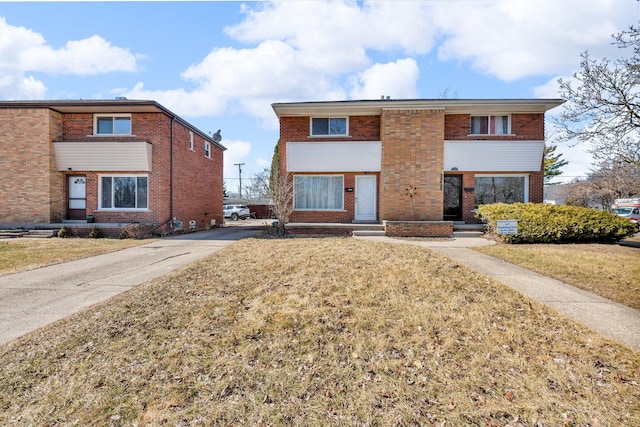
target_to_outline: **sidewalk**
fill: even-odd
[[[186,234],[155,240],[149,243],[113,252],[22,272],[0,276],[0,345],[4,344],[41,327],[126,291],[148,281],[203,258],[239,240],[257,234],[257,229],[224,227],[207,231]]]
[[[470,249],[472,247],[493,245],[491,241],[481,238],[461,238],[448,241],[418,241],[385,237],[357,237],[359,239],[401,244],[410,244],[427,247],[457,262],[493,278],[526,296],[536,300],[585,325],[604,336],[615,340],[636,351],[640,351],[640,311],[620,304],[553,279]]]

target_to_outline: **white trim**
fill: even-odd
[[[150,180],[148,174],[110,174],[106,173],[104,174],[97,174],[98,178],[98,211],[113,212],[115,211],[120,212],[140,212],[149,211],[149,188]],[[143,177],[147,178],[147,208],[102,208],[102,177],[120,178],[125,177]],[[137,198],[137,191],[136,196]]]
[[[128,114],[119,113],[109,114],[98,113],[93,115],[93,136],[120,136],[118,135],[131,136],[132,134],[132,114],[128,113]],[[129,118],[130,126],[130,132],[127,134],[109,133],[111,134],[102,133],[98,133],[98,126],[97,124],[98,118],[104,118],[109,117],[113,118],[120,117],[125,117]],[[115,131],[115,125],[114,127],[114,133]]]
[[[375,221],[377,218],[377,175],[355,175],[355,189],[354,212],[354,220],[359,221]],[[358,209],[359,187],[358,182],[364,178],[373,182],[373,196],[371,201],[372,205],[373,211],[372,215],[366,215],[364,216],[360,213],[359,215]]]
[[[293,203],[294,211],[302,211],[335,212],[345,212],[344,193],[344,185],[345,181],[344,174],[307,174],[302,173],[298,174],[293,174]],[[295,197],[296,191],[295,187],[295,183],[296,177],[334,177],[338,176],[342,178],[341,204],[342,207],[337,209],[299,209],[295,208],[296,204]]]
[[[349,136],[349,116],[309,116],[309,137],[345,137]],[[345,119],[345,134],[333,134],[329,133],[325,134],[313,134],[313,119],[326,119],[330,121],[332,119]],[[328,123],[328,131],[330,131],[330,123]]]
[[[529,199],[529,179],[530,173],[516,174],[509,174],[493,173],[491,174],[474,174],[474,187],[475,185],[475,178],[478,177],[524,177],[524,203],[528,203]]]
[[[509,113],[493,113],[489,114],[485,113],[479,113],[475,114],[470,114],[469,120],[470,125],[470,129],[472,129],[472,119],[475,117],[488,117],[487,129],[488,127],[488,133],[469,133],[468,137],[469,136],[512,136],[512,115]],[[503,117],[507,115],[508,121],[508,132],[503,134],[504,133],[490,133],[490,117]]]

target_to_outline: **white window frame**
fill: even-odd
[[[310,117],[310,137],[344,137],[349,135],[349,116],[330,116],[328,117]],[[324,119],[328,120],[328,134],[313,134],[313,119]],[[330,121],[333,119],[345,119],[345,133],[341,134],[334,134],[330,133],[331,128]]]
[[[523,197],[524,199],[524,203],[529,203],[529,174],[497,174],[474,174],[474,188],[475,186],[475,178],[484,177],[524,177],[524,193]],[[475,195],[474,198],[475,199]]]
[[[205,157],[211,159],[211,145],[209,142],[205,141],[204,146],[204,153]]]
[[[293,201],[294,211],[305,211],[340,212],[344,212],[344,185],[345,179],[343,174],[295,174],[293,177]],[[340,203],[341,207],[337,208],[328,209],[316,208],[296,208],[296,178],[300,177],[340,177],[342,181],[341,188],[341,198]]]
[[[124,211],[140,212],[149,211],[149,192],[150,180],[148,174],[98,174],[98,210],[103,211],[116,211],[120,212]],[[147,207],[143,208],[130,208],[106,207],[106,208],[102,206],[102,187],[103,189],[102,180],[104,178],[129,178],[132,177],[137,178],[142,177],[147,178]],[[113,203],[113,187],[112,189],[112,205]],[[136,190],[136,204],[137,202],[137,188]]]
[[[96,136],[132,135],[132,114],[94,114],[93,123],[93,128],[95,137]],[[98,133],[98,118],[107,118],[109,117],[113,119],[120,117],[125,117],[129,119],[130,129],[129,133],[121,134],[117,133]],[[113,128],[115,132],[115,123]]]
[[[190,136],[189,146],[190,150],[195,151],[194,148],[194,136],[193,131],[191,131],[189,132]]]
[[[512,118],[511,114],[470,114],[470,135],[474,136],[481,135],[495,135],[499,136],[506,135],[512,135]],[[491,127],[490,125],[491,117],[507,117],[507,123],[508,130],[507,128],[507,133],[491,133]],[[472,123],[474,117],[482,117],[487,118],[487,133],[473,133],[473,128]]]

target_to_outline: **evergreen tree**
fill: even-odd
[[[555,177],[560,175],[564,172],[560,169],[568,164],[567,160],[561,159],[564,154],[555,154],[555,150],[556,150],[558,146],[550,144],[550,145],[545,144],[544,151],[544,177],[545,185],[552,184],[551,180]]]

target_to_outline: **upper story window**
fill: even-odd
[[[194,150],[194,135],[192,131],[191,130],[189,134],[190,136],[190,140],[189,144],[190,150]]]
[[[211,158],[211,147],[209,142],[205,142],[204,145],[204,151],[205,157],[210,158]]]
[[[488,115],[484,116],[471,116],[471,134],[476,135],[506,135],[510,134],[510,116],[506,115],[501,115],[491,116]]]
[[[347,135],[348,127],[348,122],[346,117],[340,117],[336,118],[311,118],[311,136],[342,136]]]
[[[131,114],[119,114],[115,115],[94,115],[94,135],[131,135]]]

